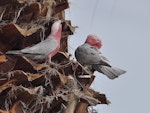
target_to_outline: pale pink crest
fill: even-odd
[[[91,45],[92,46],[94,46],[98,48],[99,49],[100,49],[102,45],[102,41],[101,36],[99,36],[95,34],[92,34],[88,35],[86,40],[85,43],[87,43]]]
[[[55,35],[58,31],[61,25],[61,20],[57,20],[59,21],[54,22],[53,26],[52,24],[51,33],[53,35]]]
[[[92,38],[96,40],[97,41],[101,42],[102,44],[102,37],[98,35],[94,34],[90,34],[89,36],[88,34],[86,41],[88,38]]]

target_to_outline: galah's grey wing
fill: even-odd
[[[93,48],[95,47],[88,45],[90,44],[84,44],[80,46],[76,49],[75,54],[76,59],[82,64],[89,65],[93,65],[97,64],[110,66],[108,62],[105,57],[102,57],[102,54],[97,50],[99,49]]]
[[[32,54],[42,54],[47,55],[51,52],[55,50],[58,45],[58,42],[53,38],[49,38],[45,39],[44,41],[42,41],[39,43],[31,47],[25,48],[21,50],[21,53]]]

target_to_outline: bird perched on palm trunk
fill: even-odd
[[[75,51],[75,56],[78,62],[83,65],[88,67],[88,68],[92,70],[97,71],[104,74],[105,75],[110,79],[114,79],[125,73],[126,71],[123,70],[119,68],[112,66],[111,65],[107,59],[107,58],[103,56],[101,52],[99,51],[100,47],[101,49],[102,43],[101,37],[100,37],[96,35],[91,34],[89,35],[88,35],[86,40],[84,44],[78,47]]]
[[[51,31],[50,35],[44,40],[37,44],[33,46],[29,47],[19,50],[14,50],[6,52],[6,54],[15,54],[24,56],[28,57],[33,60],[41,60],[49,58],[48,59],[49,64],[51,61],[51,57],[52,57],[59,51],[60,47],[60,42],[62,29],[62,25],[60,20],[58,20],[56,21],[52,24]]]

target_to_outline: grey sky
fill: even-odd
[[[113,66],[119,67],[126,70],[127,73],[114,80],[110,80],[105,76],[99,73],[95,73],[96,78],[92,86],[94,89],[102,93],[105,93],[108,98],[111,102],[110,106],[104,105],[98,105],[96,108],[99,112],[104,113],[150,113],[150,89],[148,88],[150,84],[150,65],[149,67],[150,61],[150,0],[70,0],[70,9],[66,13],[66,18],[72,21],[72,25],[79,27],[73,36],[70,36],[69,42],[70,48],[70,52],[74,55],[74,50],[85,41],[86,36],[91,33],[102,35],[103,39],[103,46],[101,50],[104,56],[108,58]]]

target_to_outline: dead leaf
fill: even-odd
[[[25,36],[23,37],[29,36],[36,32],[40,29],[41,29],[41,27],[37,27],[26,30],[19,27],[18,25],[14,24],[13,24],[21,35]]]
[[[24,112],[28,113],[23,109],[23,106],[20,101],[18,101],[14,103],[12,108],[11,108],[9,112],[12,113],[26,113]]]
[[[44,69],[44,68],[48,68],[50,66],[46,64],[38,64],[31,60],[25,57],[22,58],[25,59],[28,63],[32,65],[34,69],[38,71]]]
[[[61,63],[69,60],[69,59],[71,55],[67,52],[59,52],[54,56],[52,58],[53,63],[54,62]]]
[[[0,55],[0,63],[3,63],[7,61],[7,60],[5,55]]]
[[[14,80],[11,80],[0,86],[0,93],[1,93],[8,88],[12,87],[13,86],[12,82],[17,81],[13,79]]]
[[[10,71],[12,71],[15,66],[17,60],[15,58],[13,59],[10,57],[6,56],[7,60],[8,61],[0,63],[0,75],[2,73],[6,73]]]
[[[53,16],[62,11],[65,9],[69,8],[69,4],[67,0],[63,0],[62,2],[57,2],[53,12]]]
[[[64,20],[62,24],[63,28],[62,36],[65,37],[69,35],[73,35],[75,31],[76,28],[78,28],[76,25],[75,27],[71,25],[71,21],[67,20],[65,20],[65,22]]]

